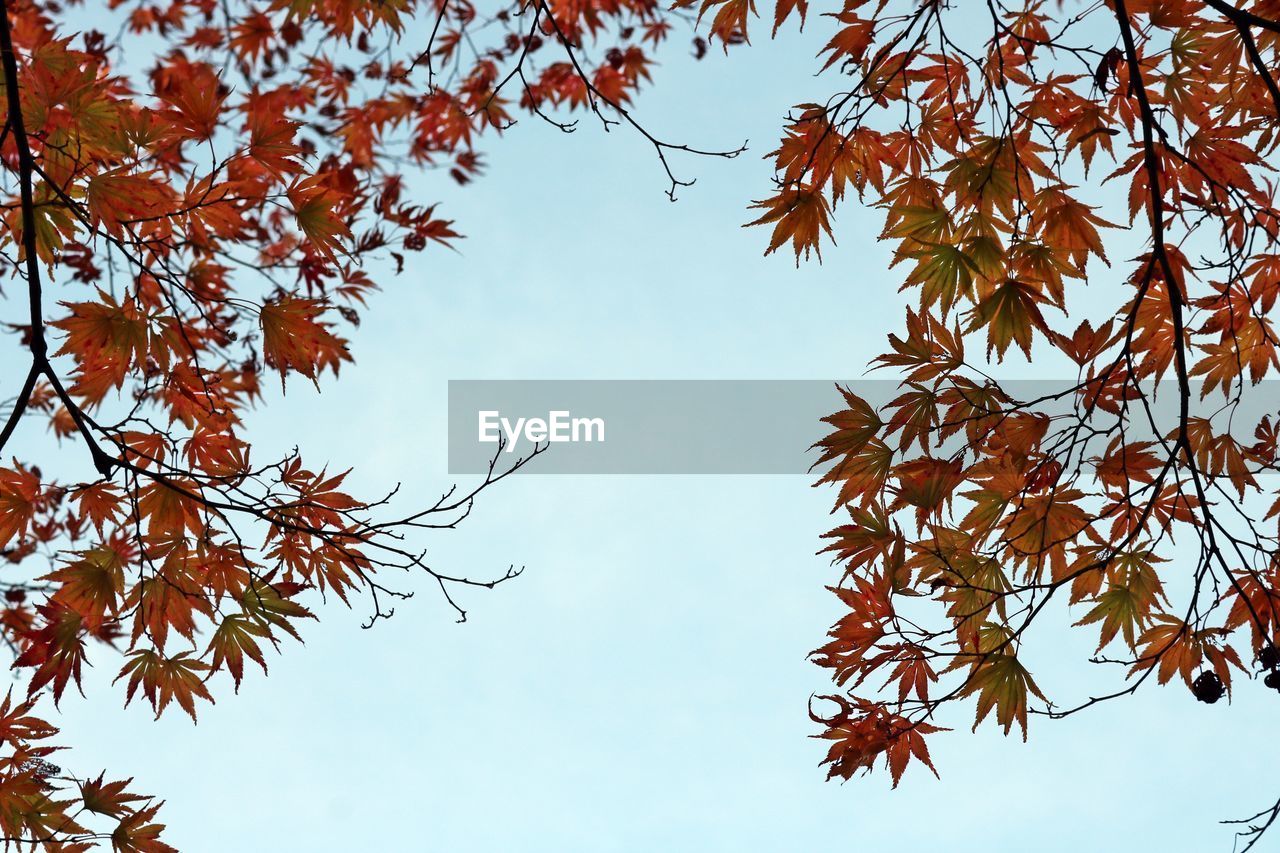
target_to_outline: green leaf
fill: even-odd
[[[964,695],[979,693],[974,730],[994,708],[997,721],[1007,735],[1015,721],[1019,723],[1025,742],[1027,730],[1027,706],[1029,694],[1045,699],[1027,670],[1012,653],[987,654],[977,665],[966,686]]]

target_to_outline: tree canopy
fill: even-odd
[[[68,482],[44,476],[37,458],[0,464],[1,634],[25,683],[0,704],[0,831],[7,845],[60,850],[166,851],[158,803],[123,780],[58,767],[44,695],[55,705],[91,658],[117,655],[123,697],[192,716],[227,682],[234,688],[328,599],[368,607],[370,623],[389,614],[400,591],[390,570],[424,571],[459,614],[456,589],[497,584],[517,571],[476,578],[427,563],[422,539],[464,520],[478,494],[528,461],[522,458],[424,508],[348,493],[345,473],[305,463],[300,452],[259,459],[243,416],[276,390],[340,373],[377,286],[371,262],[423,263],[461,238],[466,224],[406,192],[406,176],[423,169],[462,186],[482,176],[490,145],[517,120],[545,121],[569,133],[582,121],[637,134],[651,145],[673,201],[697,158],[736,157],[743,147],[697,148],[648,127],[636,102],[641,86],[679,86],[655,71],[656,58],[675,40],[746,63],[761,28],[822,27],[824,45],[811,61],[823,94],[782,118],[773,181],[750,212],[768,251],[818,259],[850,206],[879,210],[894,256],[887,276],[912,302],[874,366],[901,384],[896,400],[879,410],[847,387],[816,455],[842,520],[823,543],[839,568],[830,588],[847,610],[813,656],[835,685],[810,706],[833,778],[885,766],[894,785],[912,764],[935,770],[927,744],[955,721],[952,704],[1025,737],[1031,716],[1062,717],[1155,683],[1186,685],[1178,696],[1214,705],[1237,689],[1280,688],[1280,503],[1266,478],[1280,467],[1280,411],[1249,408],[1279,363],[1271,316],[1280,288],[1274,153],[1280,144],[1280,1],[1062,2],[851,0],[811,10],[808,0],[780,0],[761,23],[752,0],[529,0],[478,6],[466,0],[117,0],[94,10],[115,34],[84,28],[83,6],[51,0],[0,0],[5,122],[0,137],[0,253],[17,361],[7,361],[0,451],[27,425],[45,423],[84,472]],[[1033,678],[1026,637],[1072,626],[1098,637],[1094,661],[1124,681],[1088,697],[1050,697]],[[1035,359],[1063,377],[1028,396],[1000,377],[1006,361]],[[1280,816],[1280,800],[1240,827],[1248,847]]]

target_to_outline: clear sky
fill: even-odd
[[[1250,813],[1275,799],[1275,694],[1246,686],[1233,705],[1202,706],[1179,684],[1054,723],[1035,718],[1027,745],[988,726],[971,736],[969,709],[952,709],[954,732],[931,739],[940,782],[915,766],[895,792],[884,773],[845,784],[825,783],[805,701],[829,684],[805,658],[838,612],[823,585],[837,577],[825,557],[814,556],[833,496],[802,477],[526,477],[492,490],[463,527],[428,540],[438,566],[479,576],[526,564],[526,575],[496,590],[466,596],[471,621],[456,626],[425,576],[403,579],[419,595],[370,632],[358,628],[368,612],[332,606],[261,673],[251,671],[237,697],[224,684],[196,726],[176,712],[155,723],[144,704],[123,711],[110,655],[86,679],[87,701],[69,694],[63,703],[67,766],[136,777],[136,788],[166,797],[167,838],[185,851],[786,851],[831,849],[910,851],[1227,850],[1231,833],[1213,822]],[[368,494],[404,482],[405,506],[432,499],[446,487],[445,399],[448,379],[692,378],[813,379],[855,377],[901,322],[898,270],[888,270],[875,213],[846,204],[823,266],[761,255],[767,232],[741,228],[749,201],[768,192],[768,152],[789,105],[825,97],[838,82],[811,76],[820,33],[695,62],[676,47],[638,107],[653,132],[703,146],[752,145],[738,161],[676,159],[676,170],[699,181],[672,205],[652,149],[624,128],[605,134],[588,118],[568,137],[529,118],[488,146],[490,169],[476,184],[459,191],[439,172],[417,182],[422,201],[439,201],[467,236],[455,254],[432,247],[397,277],[382,270],[383,289],[354,339],[355,363],[318,395],[300,382],[252,423],[260,453],[299,444],[310,462],[353,467]],[[1070,702],[1114,675],[1065,662],[1091,652],[1089,638],[1053,630],[1027,647],[1026,660],[1045,691]],[[751,429],[724,412],[726,429]],[[1119,288],[1119,274],[1093,287]]]

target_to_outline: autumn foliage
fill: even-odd
[[[854,203],[878,209],[908,305],[904,326],[873,366],[901,379],[898,396],[879,410],[848,389],[821,445],[822,482],[837,487],[836,510],[848,520],[827,535],[840,575],[832,589],[847,610],[814,657],[843,691],[814,704],[832,775],[846,778],[883,760],[895,784],[912,760],[934,769],[926,744],[954,702],[972,706],[974,727],[988,719],[1025,737],[1031,713],[1057,718],[1132,692],[1148,681],[1184,684],[1193,698],[1212,705],[1234,690],[1279,688],[1280,503],[1266,478],[1280,467],[1276,395],[1260,384],[1280,368],[1271,313],[1280,294],[1280,226],[1273,159],[1280,142],[1280,3],[1110,1],[1098,4],[850,2],[830,15],[835,32],[819,61],[845,75],[828,101],[798,106],[776,151],[777,190],[756,205],[772,234],[768,248],[807,257],[836,233],[837,210]],[[1093,697],[1049,697],[1022,651],[1028,635],[1068,613],[1070,622],[1097,638],[1093,661],[1122,675]],[[725,44],[746,41],[750,3],[708,0],[701,10]],[[1034,358],[1038,376],[1061,376],[1023,396],[1000,376],[1002,361]],[[1249,847],[1280,813],[1280,803],[1241,823]],[[782,0],[773,25],[807,12],[807,3]]]
[[[346,486],[347,473],[306,463],[298,452],[262,459],[243,429],[245,412],[301,382],[318,383],[352,359],[348,341],[377,286],[369,272],[372,260],[399,271],[461,238],[450,219],[406,190],[406,170],[464,186],[484,171],[477,140],[508,128],[516,112],[538,116],[580,108],[619,111],[648,74],[648,49],[665,39],[668,24],[649,2],[537,3],[482,12],[466,2],[145,2],[138,0],[89,5],[5,0],[0,18],[0,68],[4,89],[0,249],[8,263],[3,295],[23,312],[14,318],[0,436],[0,550],[5,560],[0,635],[12,651],[20,684],[0,706],[0,830],[5,843],[56,850],[166,851],[156,800],[133,793],[133,782],[59,766],[48,716],[91,664],[114,663],[122,699],[192,716],[294,638],[323,599],[366,608],[370,623],[390,614],[394,600],[410,594],[386,577],[390,570],[420,571],[463,617],[455,592],[464,585],[490,587],[517,572],[475,578],[429,565],[421,538],[466,517],[477,494],[524,463],[495,468],[479,483],[422,508],[397,506],[393,493],[360,497]],[[58,468],[73,472],[67,482],[45,475],[37,459],[14,459],[15,437],[43,423],[62,442]]]
[[[956,703],[1024,737],[1031,715],[1062,716],[1154,683],[1179,683],[1208,705],[1236,690],[1280,686],[1280,508],[1263,476],[1280,467],[1280,411],[1242,423],[1246,392],[1280,368],[1271,313],[1280,294],[1280,254],[1273,155],[1280,144],[1280,2],[1112,0],[1095,4],[855,0],[811,10],[807,0],[778,0],[763,26],[823,28],[814,68],[830,97],[800,104],[786,120],[752,224],[769,229],[768,249],[818,256],[852,205],[877,210],[909,308],[875,367],[902,384],[893,402],[878,409],[848,388],[817,452],[841,519],[825,545],[841,570],[831,586],[844,612],[814,656],[837,686],[811,708],[834,778],[886,765],[894,785],[913,763],[934,769],[928,747]],[[698,58],[720,48],[742,62],[759,23],[751,0],[527,0],[480,9],[467,0],[231,0],[117,0],[91,11],[50,0],[2,0],[0,55],[6,119],[1,137],[4,296],[27,316],[9,325],[22,364],[9,363],[0,445],[0,547],[6,560],[0,630],[24,684],[0,703],[0,834],[10,843],[57,850],[165,851],[158,804],[124,780],[58,767],[48,712],[93,661],[115,658],[123,698],[196,716],[222,685],[237,687],[331,598],[368,607],[371,623],[391,612],[393,568],[422,571],[463,616],[452,592],[512,577],[471,578],[428,565],[418,536],[460,522],[479,492],[511,472],[506,467],[426,508],[395,508],[390,495],[354,496],[343,473],[304,463],[299,453],[260,460],[242,426],[248,408],[341,371],[376,284],[367,269],[378,259],[401,270],[462,237],[441,209],[405,190],[410,170],[465,186],[485,170],[480,145],[523,117],[574,130],[573,111],[644,137],[676,194],[672,154],[734,156],[742,149],[702,150],[654,134],[631,113],[636,90],[652,80],[655,51],[684,26]],[[1107,694],[1062,704],[1038,685],[1022,646],[1030,630],[1070,611],[1069,621],[1097,638],[1095,659],[1129,678]],[[11,454],[15,434],[44,422],[78,473],[64,483]],[[1019,356],[1058,371],[1065,381],[1027,399],[993,375]],[[1280,802],[1245,826],[1249,845],[1280,815]]]

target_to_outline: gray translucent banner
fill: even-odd
[[[525,474],[660,475],[806,475],[818,456],[810,447],[833,430],[820,419],[846,407],[834,380],[453,380],[448,385],[448,470],[453,475],[484,474],[499,453],[499,467],[531,452],[536,440],[548,450],[520,471]],[[1154,440],[1175,428],[1179,419],[1178,388],[1170,381],[1144,385],[1145,400],[1129,401],[1124,415],[1088,408],[1086,400],[1074,392],[1078,379],[1001,381],[1003,392],[1026,404],[1024,410],[1054,417],[1051,434],[1086,419],[1095,430],[1087,451],[1102,454],[1111,438],[1123,433],[1125,441]],[[1265,414],[1274,417],[1280,402],[1280,382],[1265,382],[1228,402],[1219,391],[1200,400],[1198,381],[1190,415],[1211,419],[1217,431],[1229,430],[1243,444],[1252,444],[1254,428]],[[897,379],[862,379],[838,383],[867,401],[887,422],[893,414],[892,403],[906,391]],[[959,448],[964,431],[945,442],[945,452]]]

